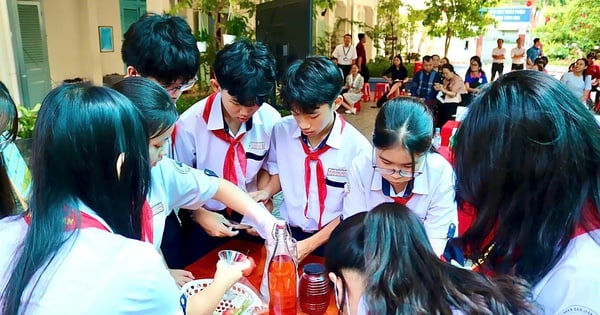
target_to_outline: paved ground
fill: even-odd
[[[346,114],[341,110],[339,111],[347,121],[360,131],[370,141],[372,137],[372,130],[373,132],[375,118],[379,110],[379,109],[370,108],[370,106],[374,105],[374,102],[361,102],[361,111],[354,115],[350,114]]]

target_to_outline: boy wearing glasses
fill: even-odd
[[[214,93],[190,107],[187,111],[180,116],[173,134],[173,140],[175,157],[183,163],[229,181],[253,196],[256,201],[266,201],[274,193],[255,193],[259,186],[259,172],[262,168],[268,153],[274,124],[280,119],[280,115],[275,109],[265,102],[273,90],[276,77],[275,59],[264,44],[242,40],[227,46],[218,52],[213,66],[215,77],[210,83]],[[224,204],[215,200],[210,200],[203,205],[207,211],[192,211],[191,215],[185,211],[179,211],[184,235],[184,246],[188,263],[192,262],[237,234],[237,230],[232,230],[232,221],[238,222],[242,219],[240,215],[226,208]],[[268,181],[268,174],[264,172],[265,177],[260,177]]]
[[[140,76],[148,78],[158,83],[168,91],[174,102],[181,96],[182,92],[192,87],[197,79],[196,75],[200,64],[200,58],[195,39],[190,27],[184,19],[178,16],[149,14],[143,16],[131,25],[124,35],[124,40],[121,53],[123,61],[127,66],[127,76]]]
[[[359,155],[353,161],[348,173],[349,190],[344,199],[343,208],[343,217],[349,217],[356,213],[367,211],[384,202],[394,202],[404,204],[419,217],[425,228],[435,252],[439,255],[443,252],[447,238],[455,236],[450,227],[455,230],[458,223],[457,206],[455,199],[453,166],[432,148],[432,140],[433,120],[431,114],[425,104],[415,98],[401,97],[388,101],[381,109],[376,117],[373,138],[374,150],[366,155]]]
[[[297,239],[297,253],[299,261],[311,253],[323,256],[323,245],[327,242],[332,231],[339,223],[348,170],[353,156],[370,153],[371,147],[365,136],[334,112],[340,106],[343,100],[340,94],[344,82],[341,70],[329,59],[322,57],[309,57],[304,60],[300,60],[291,65],[284,80],[281,95],[286,107],[293,114],[284,118],[275,125],[268,160],[266,167],[275,180],[270,183],[279,184],[285,198],[280,208],[281,217],[289,223],[293,237]],[[277,191],[279,187],[270,189],[270,192]]]

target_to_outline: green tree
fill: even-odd
[[[544,8],[544,13],[547,22],[543,25],[538,27],[534,30],[536,36],[541,38],[544,45],[544,54],[549,56],[552,59],[575,59],[590,51],[595,49],[600,43],[600,6],[589,6],[588,0],[574,0],[568,2],[564,5],[557,5]]]
[[[444,55],[447,55],[452,37],[463,39],[483,34],[486,27],[496,24],[496,20],[486,13],[482,8],[495,7],[499,0],[427,0],[425,3],[427,8],[424,10],[425,18],[422,25],[428,28],[427,34],[436,37],[445,37]]]

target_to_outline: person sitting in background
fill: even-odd
[[[169,95],[162,87],[150,80],[140,77],[129,77],[115,84],[113,88],[127,96],[140,111],[148,135],[151,170],[151,185],[147,200],[153,212],[153,243],[156,249],[160,251],[165,223],[172,210],[177,208],[194,209],[201,208],[207,200],[214,199],[224,203],[227,207],[251,218],[254,223],[259,234],[266,238],[270,238],[274,224],[276,220],[269,211],[255,202],[243,191],[227,180],[207,175],[204,171],[195,169],[166,157],[168,146],[168,141],[172,134],[178,113]],[[169,270],[179,286],[194,279],[193,275],[189,271],[173,268]],[[236,226],[229,222],[224,222],[231,232],[236,233]],[[222,227],[222,223],[212,227],[216,230]],[[256,224],[263,221],[264,225]]]
[[[443,83],[438,83],[434,85],[434,90],[441,92],[440,98],[442,99],[438,103],[439,113],[436,127],[441,127],[449,120],[451,120],[456,113],[457,107],[462,101],[462,94],[466,93],[465,85],[461,77],[454,71],[454,67],[450,64],[446,64],[441,67],[442,71]]]
[[[388,101],[376,115],[372,140],[374,150],[354,158],[348,173],[348,184],[343,206],[343,216],[345,217],[370,209],[383,202],[397,202],[407,205],[419,218],[424,225],[430,240],[438,254],[442,253],[448,237],[455,237],[454,233],[448,234],[450,226],[456,227],[458,223],[453,171],[449,162],[434,150],[432,144],[433,118],[426,105],[416,98],[408,97],[399,97]]]
[[[150,168],[147,137],[139,112],[126,97],[111,89],[73,84],[67,84],[52,90],[42,103],[35,126],[32,161],[33,190],[27,213],[0,219],[0,279],[0,314],[181,314],[179,303],[180,292],[166,269],[160,256],[151,244],[139,241],[148,237],[151,226],[151,209],[144,205],[150,182]],[[206,314],[212,312],[227,289],[241,277],[243,266],[228,266],[221,264],[212,285],[190,301],[188,314]]]
[[[399,54],[393,58],[393,63],[389,68],[384,71],[382,75],[385,80],[389,83],[389,89],[388,93],[382,96],[377,102],[377,107],[379,108],[389,99],[393,98],[408,81],[408,73],[406,68],[403,64],[402,56]],[[389,73],[392,77],[388,77]]]
[[[357,113],[357,109],[354,106],[354,104],[360,101],[363,95],[362,90],[364,84],[364,80],[360,73],[357,64],[352,64],[350,74],[346,77],[345,82],[345,87],[344,89],[348,91],[342,94],[343,100],[341,106],[346,109],[345,113],[354,115]]]
[[[422,58],[422,62],[423,68],[416,73],[413,78],[412,82],[411,95],[417,97],[424,99],[425,104],[433,111],[436,103],[436,91],[434,88],[434,84],[443,82],[442,81],[440,74],[433,69],[431,56],[426,55]]]
[[[470,66],[465,76],[464,82],[467,93],[461,94],[462,100],[462,106],[468,106],[472,100],[473,96],[480,92],[482,85],[487,84],[488,80],[485,73],[482,68],[481,60],[478,56],[474,56],[470,58]]]
[[[2,151],[16,139],[18,128],[18,116],[16,106],[6,86],[0,80],[0,165],[0,219],[13,213],[16,211],[15,197],[12,190],[12,185],[6,169],[4,158]]]
[[[337,305],[343,315],[389,314],[537,314],[535,306],[527,299],[531,290],[525,280],[510,276],[504,276],[493,279],[481,274],[454,266],[439,259],[433,251],[428,241],[424,228],[412,211],[402,205],[393,203],[384,203],[377,206],[366,214],[360,213],[343,220],[333,232],[327,248],[325,260],[327,269],[335,288]]]
[[[586,74],[587,64],[587,59],[581,58],[576,60],[573,66],[571,71],[566,73],[561,77],[560,81],[566,85],[570,91],[574,93],[580,100],[583,104],[587,104],[589,99],[589,95],[591,90],[591,76]],[[591,107],[590,104],[586,106]]]
[[[450,64],[450,62],[448,58],[446,57],[444,57],[440,59],[440,66],[444,65],[445,64]]]
[[[457,179],[456,183],[457,199],[461,205],[472,205],[474,221],[461,237],[468,258],[477,263],[482,272],[499,275],[511,274],[523,278],[533,285],[533,300],[541,306],[543,314],[564,314],[578,310],[592,314],[600,310],[598,291],[600,287],[600,275],[597,264],[600,260],[600,167],[600,128],[593,116],[566,86],[551,76],[535,71],[518,71],[508,73],[487,86],[472,105],[454,139],[454,163]]]

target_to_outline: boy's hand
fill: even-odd
[[[179,269],[169,269],[169,271],[171,275],[174,279],[178,286],[180,288],[186,283],[195,279],[192,273],[188,271]]]
[[[270,200],[270,196],[268,192],[265,190],[256,190],[258,191],[249,192],[248,194],[254,201],[259,202],[264,202]]]
[[[206,210],[200,209],[193,212],[192,217],[194,221],[198,223],[206,232],[208,234],[213,237],[232,237],[238,234],[240,231],[235,231],[231,229],[231,223],[221,214]]]

